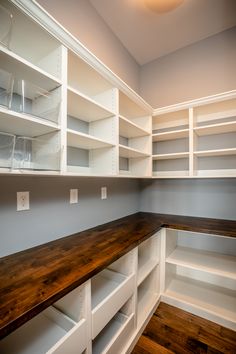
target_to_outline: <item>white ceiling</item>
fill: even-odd
[[[119,39],[136,61],[141,65],[145,64],[167,54],[218,33],[236,25],[236,0],[185,0],[182,5],[171,12],[162,14],[156,14],[147,9],[143,4],[144,0],[89,0],[94,7],[113,32]]]

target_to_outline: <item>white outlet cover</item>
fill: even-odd
[[[23,191],[25,192],[17,192],[17,211],[21,211],[28,210],[30,209],[29,198],[29,192],[27,191]]]
[[[78,202],[78,189],[70,189],[70,204],[77,204]]]
[[[101,187],[101,198],[102,200],[107,199],[107,187]]]

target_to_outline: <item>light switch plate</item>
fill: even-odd
[[[102,200],[107,199],[107,187],[101,187],[101,198]]]
[[[17,211],[21,211],[28,210],[30,209],[29,202],[29,192],[27,191],[23,191],[25,192],[17,192]]]
[[[70,204],[77,204],[78,202],[78,189],[70,189]]]

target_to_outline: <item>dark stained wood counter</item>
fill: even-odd
[[[80,285],[159,230],[163,227],[214,234],[232,237],[236,237],[236,221],[181,216],[140,212],[91,229],[41,245],[0,259],[0,338],[4,337],[75,288]]]

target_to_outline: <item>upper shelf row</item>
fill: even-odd
[[[203,175],[210,176],[220,170],[220,175],[236,175],[236,92],[224,98],[213,98],[208,102],[203,101],[198,104],[187,103],[184,107],[173,107],[157,110],[152,118],[153,109],[131,90],[129,94],[123,92],[87,62],[66,47],[23,13],[9,1],[1,0],[0,9],[0,173],[60,174],[144,177],[195,177]],[[214,161],[215,156],[220,157],[219,161]],[[202,165],[207,172],[202,173]]]

